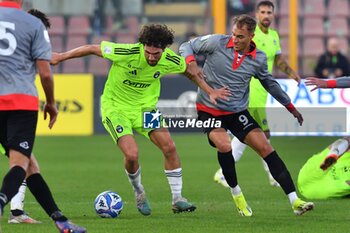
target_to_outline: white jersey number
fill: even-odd
[[[242,115],[241,114],[238,118],[241,123],[245,126],[249,123],[249,121],[247,117],[248,116]]]
[[[8,42],[8,47],[6,48],[0,48],[0,55],[7,56],[9,56],[13,54],[16,49],[17,45],[17,42],[15,36],[11,33],[6,31],[6,29],[10,29],[15,30],[15,24],[13,23],[8,22],[0,21],[0,40],[7,40]]]

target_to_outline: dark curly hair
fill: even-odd
[[[166,25],[156,24],[149,24],[151,25],[147,25],[143,26],[139,34],[139,42],[145,45],[151,46],[164,49],[169,46],[173,44],[174,40],[174,32],[171,28],[170,30]]]
[[[51,25],[50,21],[46,14],[36,9],[32,9],[28,10],[28,13],[40,19],[46,28],[47,29],[48,29],[52,26]]]

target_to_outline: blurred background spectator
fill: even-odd
[[[105,14],[107,0],[95,0],[95,5],[93,21],[93,30],[95,34],[102,35],[106,28],[106,18],[107,20],[106,13]],[[122,26],[123,22],[122,1],[120,0],[110,0],[114,8],[115,12],[112,17],[113,21],[113,28],[116,30]]]
[[[98,43],[102,40],[114,41],[122,43],[133,43],[137,41],[137,34],[142,25],[148,23],[162,23],[166,24],[175,31],[175,41],[172,47],[173,51],[178,51],[179,44],[188,39],[191,34],[203,35],[215,33],[214,28],[214,19],[212,13],[212,5],[221,1],[213,0],[98,0],[25,0],[24,9],[36,8],[48,14],[52,23],[52,27],[49,32],[54,51],[61,52],[69,49],[75,46],[87,43]],[[303,76],[310,76],[315,75],[315,67],[321,55],[326,49],[328,39],[335,36],[338,41],[338,47],[345,57],[349,58],[350,20],[350,0],[300,0],[296,11],[298,22],[297,27],[298,31],[297,44],[294,48],[290,48],[290,0],[272,0],[275,4],[277,13],[274,22],[271,27],[279,31],[282,51],[288,57],[292,54],[297,53],[297,70]],[[227,27],[230,28],[232,16],[238,14],[245,13],[254,16],[255,5],[261,0],[227,0],[223,3],[227,9]],[[67,63],[54,67],[54,73],[80,73],[88,72],[99,73],[96,68],[102,67],[97,60],[89,59],[81,59],[79,64]],[[279,78],[286,78],[285,74],[274,70],[274,75]],[[344,76],[349,73],[342,71]],[[230,35],[230,29],[225,32]],[[90,65],[93,60],[95,65]]]
[[[326,79],[329,78],[334,78],[342,76],[349,76],[350,72],[349,71],[349,63],[347,58],[340,52],[339,43],[338,39],[336,37],[332,37],[328,39],[327,44],[327,48],[326,52],[321,55],[318,60],[317,64],[315,68],[315,74],[317,77]]]
[[[253,12],[254,10],[255,5],[255,1],[247,0],[227,0],[227,10],[228,16],[232,17],[241,14],[249,14]]]

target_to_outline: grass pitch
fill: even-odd
[[[350,204],[349,199],[325,200],[314,200],[316,205],[315,210],[302,216],[294,216],[289,203],[281,189],[269,186],[267,177],[264,172],[259,158],[251,149],[247,150],[237,166],[238,180],[247,200],[253,211],[253,217],[247,218],[239,216],[232,201],[229,190],[213,182],[213,176],[218,167],[215,150],[209,146],[205,134],[173,134],[181,159],[183,171],[183,195],[198,206],[194,213],[173,214],[171,210],[171,194],[163,169],[163,161],[162,154],[152,143],[141,137],[136,137],[139,144],[140,158],[142,169],[142,178],[152,209],[152,215],[146,217],[139,214],[135,206],[133,192],[124,172],[122,155],[107,135],[84,137],[38,137],[36,141],[35,153],[40,164],[42,174],[48,183],[61,210],[74,222],[87,228],[89,233],[110,233],[114,232],[131,233],[215,233],[219,232],[260,233],[274,232],[278,233],[349,232]],[[335,137],[274,137],[271,142],[287,165],[295,181],[299,170],[308,157],[322,149],[334,141]],[[31,216],[43,222],[39,225],[9,225],[7,221],[10,207],[6,206],[1,226],[4,233],[10,232],[43,233],[57,232],[53,223],[37,203],[28,189],[24,208]],[[93,204],[95,198],[101,191],[112,190],[120,194],[123,200],[124,208],[119,218],[113,219],[102,219],[95,214]],[[8,162],[4,156],[0,158],[1,178],[7,170]]]

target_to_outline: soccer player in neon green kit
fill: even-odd
[[[297,182],[300,193],[307,198],[320,199],[343,197],[350,195],[350,153],[349,149],[350,141],[350,137],[344,137],[336,141],[322,151],[314,155],[304,164],[299,173]]]
[[[143,114],[145,109],[155,109],[160,92],[160,78],[166,74],[177,73],[186,73],[186,64],[184,59],[168,48],[173,42],[174,36],[172,31],[165,25],[151,24],[143,27],[139,35],[139,43],[133,44],[121,44],[103,41],[100,45],[87,45],[62,53],[53,53],[51,64],[55,64],[68,59],[86,56],[92,54],[106,58],[113,61],[103,93],[101,107],[103,124],[124,155],[124,163],[125,171],[134,190],[138,211],[144,215],[151,215],[151,209],[147,199],[145,190],[141,182],[141,170],[138,159],[138,147],[133,136],[133,129],[150,140],[163,152],[165,172],[172,192],[172,209],[174,213],[195,211],[196,207],[182,196],[182,170],[176,148],[168,130],[162,127],[158,129],[148,129],[143,127]],[[199,76],[187,74],[189,78],[205,91],[214,104],[216,98],[224,98],[229,94],[226,87],[215,90],[208,86]],[[156,110],[155,114],[160,113]]]
[[[299,85],[300,81],[300,77],[288,64],[282,55],[279,36],[276,30],[270,28],[271,23],[274,18],[274,4],[270,1],[261,1],[257,4],[256,11],[257,26],[256,28],[253,39],[258,49],[259,49],[266,53],[269,73],[272,73],[274,64],[282,71],[287,74],[289,78],[294,79]],[[249,105],[248,110],[252,116],[257,122],[264,132],[268,140],[270,137],[270,132],[266,117],[266,103],[268,94],[258,79],[252,77],[250,84],[250,88]],[[241,142],[237,138],[233,138],[231,143],[232,147],[232,151],[235,161],[238,162],[247,146],[247,145]],[[225,187],[229,187],[222,173],[221,168],[214,174],[214,180]],[[262,160],[264,168],[268,175],[270,184],[273,186],[279,186],[279,185],[272,176],[264,160]]]

